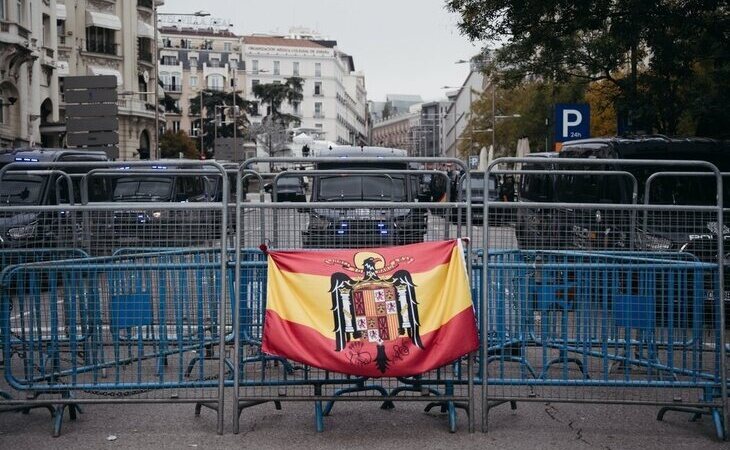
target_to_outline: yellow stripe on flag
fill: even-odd
[[[274,311],[283,319],[309,327],[329,339],[335,339],[329,277],[281,271],[270,258],[268,265],[267,309]],[[419,304],[418,308],[421,325],[420,334],[424,335],[439,328],[463,310],[472,306],[471,297],[461,245],[455,245],[449,263],[437,266],[429,271],[420,273],[411,273],[416,289]],[[356,280],[361,276],[340,270]],[[382,277],[387,280],[388,275]]]

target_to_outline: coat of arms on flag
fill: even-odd
[[[262,351],[316,367],[354,375],[373,376],[411,376],[440,367],[478,348],[478,338],[461,240],[455,240],[367,250],[297,251],[270,252],[269,257],[266,315]]]

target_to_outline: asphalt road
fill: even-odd
[[[10,449],[61,448],[135,448],[139,449],[230,448],[278,448],[287,447],[299,449],[348,448],[442,448],[473,449],[489,447],[502,449],[549,448],[561,449],[586,448],[617,449],[637,448],[648,449],[659,448],[727,448],[727,444],[716,440],[711,422],[706,417],[697,422],[690,422],[688,414],[670,413],[662,423],[655,419],[656,407],[641,407],[533,403],[519,403],[516,412],[504,405],[491,411],[488,433],[467,433],[466,417],[460,412],[458,432],[453,434],[448,433],[445,418],[438,413],[428,414],[422,412],[422,405],[399,403],[394,410],[382,411],[377,403],[338,403],[332,415],[325,420],[325,432],[317,433],[314,428],[312,403],[286,403],[280,412],[269,403],[243,411],[240,435],[231,433],[230,414],[226,416],[226,433],[218,436],[215,431],[216,418],[214,412],[204,410],[200,417],[194,417],[192,405],[103,405],[87,406],[83,415],[75,422],[66,421],[60,438],[51,438],[51,421],[47,411],[37,410],[25,415],[14,413],[0,415],[0,448]]]

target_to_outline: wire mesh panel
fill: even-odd
[[[664,406],[658,417],[673,409],[711,415],[721,439],[724,435],[725,351],[724,306],[722,300],[724,256],[718,251],[726,234],[710,230],[723,220],[721,205],[711,193],[709,202],[683,200],[637,203],[638,182],[631,186],[631,178],[649,168],[659,171],[665,162],[592,162],[632,174],[625,183],[587,169],[582,173],[576,169],[576,160],[568,160],[563,169],[553,160],[551,170],[509,171],[521,177],[523,200],[516,204],[489,203],[487,214],[515,216],[515,240],[494,238],[491,226],[483,242],[487,250],[474,273],[481,273],[482,303],[482,339],[481,370],[486,376],[483,400],[485,429],[490,408],[505,402],[540,401],[648,404]],[[711,190],[720,187],[717,176],[709,176]],[[505,163],[523,163],[527,160],[507,159]],[[541,197],[535,188],[542,184],[545,189]],[[516,208],[515,215],[503,210]]]
[[[144,167],[134,174],[128,167],[109,163],[105,167],[91,166],[86,175],[95,170],[114,174],[109,197],[81,205],[41,205],[6,208],[5,213],[17,215],[33,211],[35,215],[71,217],[73,234],[66,243],[49,234],[41,247],[56,258],[36,258],[35,262],[17,259],[2,272],[2,327],[6,381],[10,389],[23,392],[28,399],[7,402],[25,405],[53,404],[55,432],[59,433],[66,406],[75,418],[77,404],[125,402],[189,402],[217,406],[222,403],[224,377],[233,378],[233,366],[221,351],[231,327],[224,327],[228,288],[228,256],[224,239],[226,226],[222,203],[203,198],[195,202],[174,197],[176,192],[201,187],[183,180],[204,171],[200,168],[159,175]],[[87,202],[90,185],[83,178],[78,183]],[[135,185],[133,196],[121,198],[129,182]],[[73,252],[62,252],[61,243],[74,244]],[[29,248],[22,251],[36,255],[42,252]],[[214,177],[215,170],[205,169],[206,176]],[[222,433],[222,414],[219,414],[219,429]]]
[[[474,374],[470,359],[466,357],[431,372],[412,377],[377,378],[349,375],[329,371],[278,356],[262,353],[261,344],[267,301],[267,261],[263,253],[256,257],[255,250],[263,243],[270,249],[306,250],[314,252],[336,249],[384,247],[450,239],[468,235],[466,226],[450,221],[448,217],[453,209],[467,209],[466,203],[416,203],[417,183],[409,184],[408,177],[417,175],[417,171],[385,169],[383,174],[369,173],[374,166],[369,166],[360,173],[347,173],[347,169],[312,170],[307,173],[309,184],[306,202],[270,203],[251,202],[239,205],[238,220],[237,282],[238,314],[237,338],[236,416],[245,408],[272,401],[278,407],[282,401],[314,401],[317,430],[323,429],[323,416],[328,415],[336,401],[379,401],[385,409],[392,408],[397,401],[427,401],[427,410],[436,407],[449,414],[449,425],[453,431],[456,426],[456,408],[471,408],[470,389]],[[354,352],[351,356],[354,361],[367,355]],[[324,291],[322,300],[329,303],[330,293]],[[284,178],[278,173],[272,184]],[[238,430],[237,416],[233,429]],[[276,190],[270,190],[275,201]]]

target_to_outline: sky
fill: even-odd
[[[442,86],[460,86],[468,74],[468,64],[454,64],[457,60],[468,59],[479,51],[479,47],[460,34],[456,25],[459,17],[445,10],[445,0],[206,0],[165,0],[165,5],[157,9],[161,13],[191,13],[202,9],[215,17],[229,20],[234,24],[233,31],[239,34],[264,33],[287,33],[291,26],[315,29],[326,38],[337,40],[340,50],[353,56],[356,70],[364,71],[369,100],[382,101],[387,94],[420,94],[424,100],[437,100],[443,98],[446,91]]]

